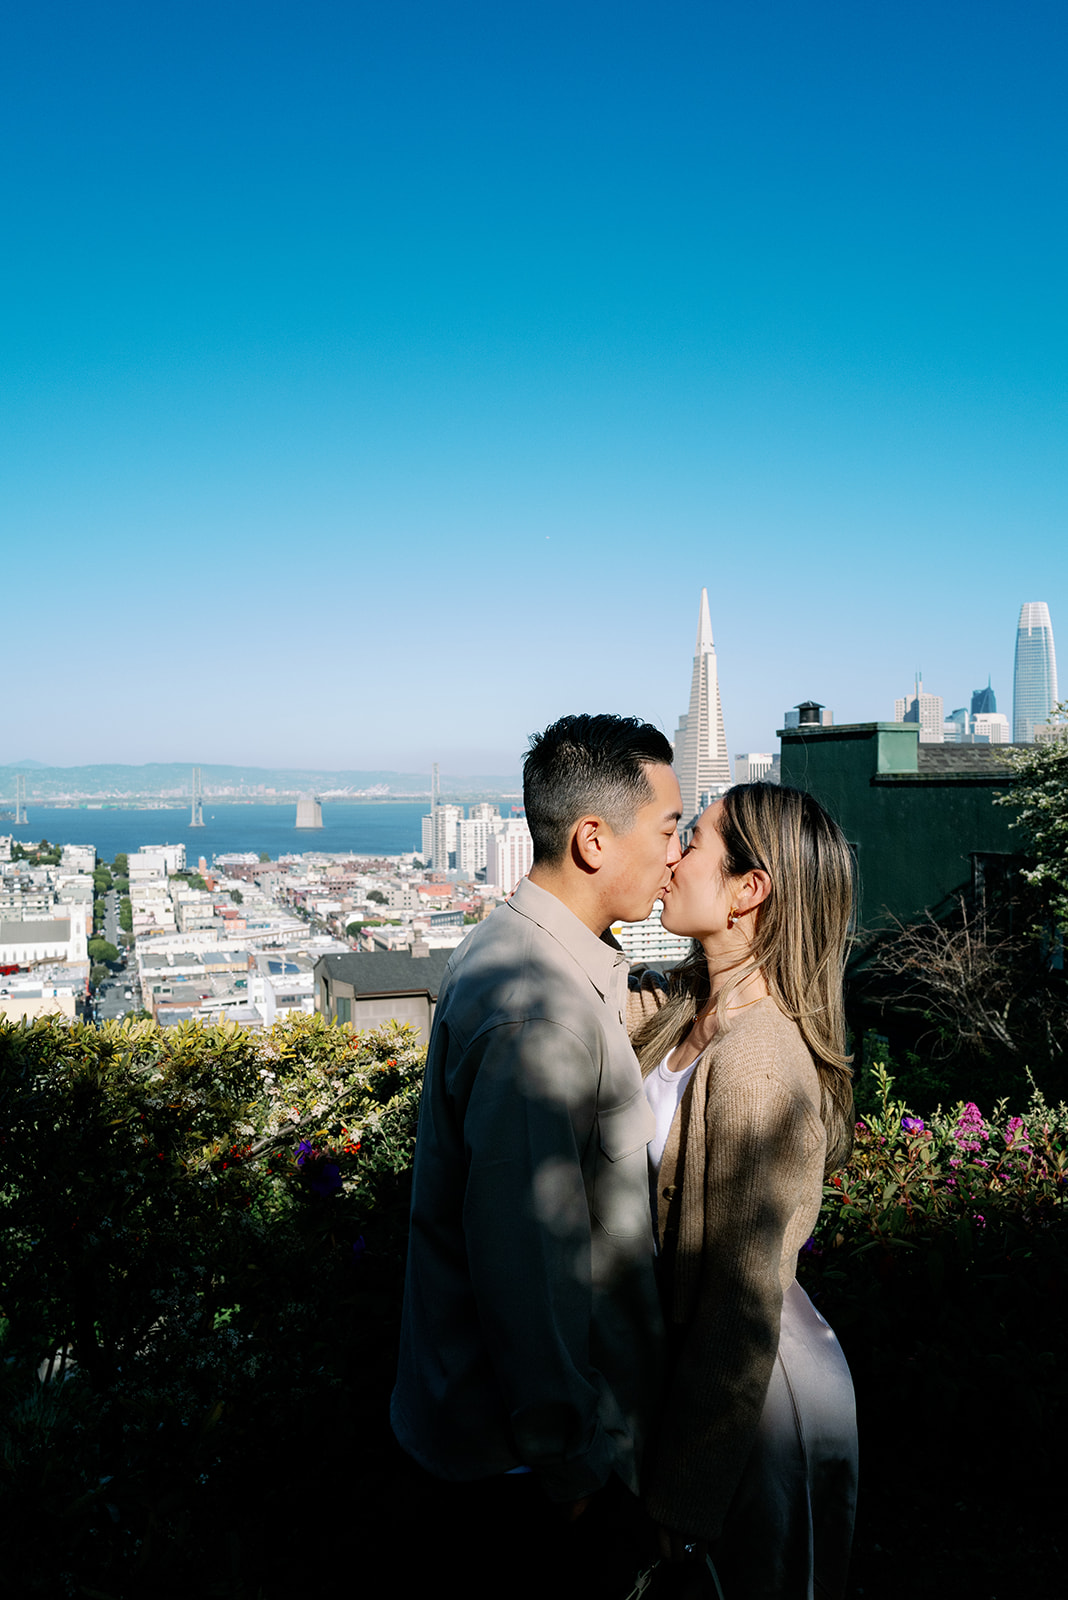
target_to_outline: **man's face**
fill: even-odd
[[[682,858],[677,828],[681,817],[681,796],[678,782],[671,766],[664,764],[647,764],[645,771],[653,791],[652,799],[638,809],[632,827],[624,834],[613,833],[611,837],[612,857],[607,884],[610,920],[633,922],[644,920],[670,880],[674,866]]]

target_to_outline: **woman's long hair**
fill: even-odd
[[[852,1073],[846,1043],[842,977],[855,900],[855,861],[841,831],[815,799],[801,791],[765,782],[734,786],[724,795],[718,828],[725,847],[724,876],[730,880],[760,867],[770,878],[771,891],[757,911],[753,941],[746,959],[727,973],[717,995],[717,1033],[729,1027],[727,1004],[733,991],[759,969],[780,1011],[795,1021],[813,1057],[821,1086],[821,1116],[827,1131],[827,1172],[833,1171],[849,1157],[853,1133]],[[696,941],[690,954],[672,973],[668,999],[640,1027],[633,1041],[644,1071],[652,1070],[685,1036],[710,994],[708,967],[702,946]]]

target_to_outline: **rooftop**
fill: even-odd
[[[365,996],[428,992],[436,999],[453,949],[432,949],[425,955],[413,957],[409,951],[363,953],[351,952],[324,955],[316,965],[316,969],[324,968],[331,980],[351,984],[355,995]]]

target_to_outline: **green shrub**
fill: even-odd
[[[326,1418],[358,1374],[388,1393],[407,1221],[407,1190],[423,1055],[411,1030],[394,1025],[360,1035],[301,1016],[258,1036],[228,1026],[160,1028],[150,1022],[72,1026],[52,1018],[0,1029],[0,1308],[4,1359],[0,1455],[5,1516],[25,1534],[4,1558],[17,1593],[45,1594],[83,1583],[117,1595],[137,1578],[150,1594],[189,1591],[196,1549],[233,1547],[235,1521],[274,1445],[301,1432],[305,1414]]]
[[[874,1106],[859,1122],[852,1160],[829,1184],[814,1238],[800,1256],[799,1277],[839,1335],[855,1378],[863,1462],[856,1579],[866,1594],[955,1593],[963,1547],[992,1595],[1054,1596],[1062,1584],[1049,1531],[1060,1516],[1056,1475],[1037,1471],[1041,1461],[1055,1459],[1068,1422],[1068,1340],[1065,1293],[1068,1276],[1068,1109],[1049,1107],[1036,1089],[1021,1116],[1000,1102],[987,1117],[971,1101],[920,1119],[897,1098],[885,1067],[873,1068]],[[922,1579],[915,1568],[918,1551],[923,1551]]]

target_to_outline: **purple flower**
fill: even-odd
[[[1031,1148],[1029,1131],[1022,1118],[1017,1116],[1010,1119],[1006,1129],[1005,1140],[1007,1147],[1030,1152]]]
[[[968,1102],[963,1109],[953,1134],[954,1140],[962,1150],[973,1151],[981,1148],[980,1140],[989,1141],[989,1136],[981,1112],[973,1102]]]
[[[312,1192],[321,1198],[325,1198],[343,1188],[339,1168],[335,1163],[324,1161],[318,1163],[308,1178],[308,1186]]]
[[[309,1158],[314,1158],[315,1154],[314,1148],[310,1141],[302,1140],[296,1148],[297,1160],[297,1166],[302,1167]]]
[[[923,1132],[925,1127],[924,1121],[920,1118],[912,1116],[905,1116],[901,1118],[901,1126],[904,1131],[912,1136]]]
[[[361,1235],[352,1245],[352,1256],[354,1262],[359,1260],[364,1254],[366,1250],[365,1238]]]

